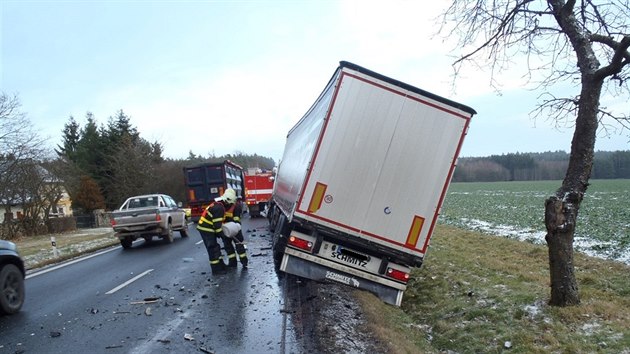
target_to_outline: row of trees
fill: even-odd
[[[523,153],[496,155],[487,157],[461,158],[453,178],[454,182],[482,182],[505,181],[563,180],[569,161],[569,154],[563,151],[555,152],[533,153]],[[599,179],[630,179],[630,150],[612,152],[604,151],[595,152],[593,165],[592,178]]]
[[[107,125],[99,126],[91,113],[86,113],[86,123],[81,127],[72,116],[62,130],[62,142],[56,151],[58,157],[67,167],[66,179],[70,194],[73,198],[73,207],[87,211],[98,209],[110,210],[119,206],[125,199],[131,195],[159,192],[169,194],[179,201],[185,201],[185,190],[183,168],[201,163],[222,161],[228,159],[244,167],[258,167],[270,169],[274,167],[273,159],[257,155],[247,155],[239,152],[222,156],[211,155],[207,156],[196,155],[191,151],[186,159],[169,159],[162,156],[163,147],[158,141],[150,142],[142,138],[136,128],[131,124],[130,117],[121,110],[114,116],[109,118]]]
[[[52,211],[66,191],[72,200],[72,206],[74,214],[89,214],[98,209],[111,210],[117,207],[130,195],[159,192],[169,194],[179,201],[185,200],[183,167],[208,162],[215,162],[229,159],[246,168],[255,167],[270,169],[274,167],[273,159],[257,155],[247,155],[239,152],[222,156],[211,155],[206,157],[190,153],[186,159],[169,159],[162,156],[163,148],[162,143],[146,141],[131,123],[130,117],[121,109],[108,119],[107,124],[99,124],[93,114],[88,112],[85,117],[85,122],[82,126],[71,116],[63,128],[61,142],[53,152],[44,149],[45,141],[32,131],[30,122],[21,111],[18,97],[1,93],[0,99],[0,203],[4,215],[13,215],[13,209],[20,209],[20,218],[5,217],[0,230],[0,238],[11,239],[21,235],[34,235],[51,231]]]

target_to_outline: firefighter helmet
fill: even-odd
[[[234,204],[235,203],[237,199],[236,193],[233,188],[228,188],[223,194],[221,197],[216,199],[217,200],[223,200],[230,204]]]

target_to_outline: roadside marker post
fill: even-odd
[[[51,244],[53,251],[54,258],[59,256],[59,252],[56,246],[56,240],[55,236],[51,236]]]

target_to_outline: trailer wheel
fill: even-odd
[[[275,205],[271,208],[270,209],[268,218],[269,222],[269,225],[270,231],[275,232],[276,229],[279,222],[279,214],[281,214],[278,210],[275,206]]]
[[[282,233],[286,219],[285,215],[280,215],[272,237],[272,250],[275,269],[279,270],[280,266],[284,253],[287,243],[287,239]]]

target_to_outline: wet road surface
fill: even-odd
[[[17,315],[0,317],[0,353],[271,353],[344,353],[385,352],[374,345],[374,340],[363,327],[364,320],[358,307],[351,297],[349,288],[330,283],[314,283],[275,271],[271,254],[271,237],[266,219],[244,217],[243,230],[249,258],[249,268],[245,271],[241,266],[217,276],[211,274],[206,251],[197,230],[191,225],[188,238],[176,237],[174,244],[137,241],[129,251],[116,248],[105,253],[28,279],[26,283],[27,299],[21,312]]]

